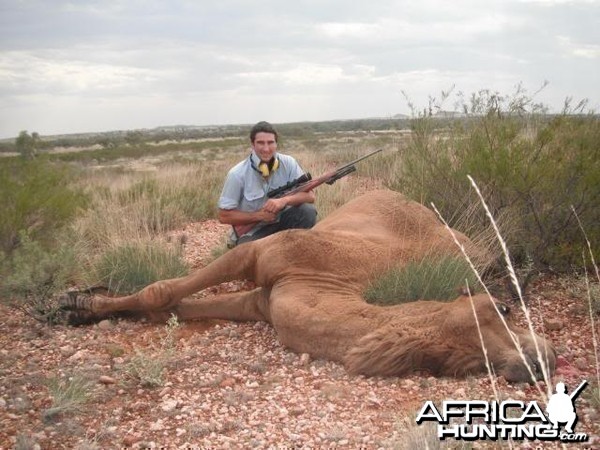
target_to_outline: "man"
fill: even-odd
[[[554,429],[558,429],[559,423],[566,423],[565,431],[571,435],[573,432],[573,426],[577,420],[577,416],[573,404],[573,398],[566,393],[566,387],[564,383],[558,382],[556,385],[556,393],[552,395],[547,406],[547,410]]]
[[[234,229],[231,236],[230,246],[262,238],[282,230],[294,228],[311,228],[316,222],[317,211],[314,207],[315,196],[313,192],[301,192],[285,197],[270,199],[266,196],[268,192],[298,178],[304,174],[296,160],[291,156],[277,153],[278,134],[271,124],[259,121],[252,129],[250,135],[252,150],[250,156],[233,167],[228,174],[218,204],[219,209],[218,216],[220,222],[234,226],[256,224],[251,230],[239,237]]]

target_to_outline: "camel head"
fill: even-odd
[[[486,357],[491,371],[498,376],[502,376],[509,382],[533,382],[543,378],[543,370],[550,376],[555,370],[556,351],[548,341],[514,325],[511,308],[484,293],[472,297],[462,296],[451,302],[419,301],[389,308],[396,318],[385,326],[363,337],[356,346],[348,352],[346,363],[350,371],[355,373],[397,375],[401,376],[414,371],[425,371],[437,376],[455,376],[460,377],[487,372]]]

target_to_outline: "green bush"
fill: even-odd
[[[167,367],[175,355],[176,345],[176,332],[180,325],[175,315],[171,315],[164,328],[164,333],[158,346],[151,344],[149,349],[144,349],[134,348],[135,354],[130,360],[125,369],[127,374],[139,382],[141,386],[148,387],[156,387],[164,385],[164,378]]]
[[[32,239],[47,242],[51,241],[54,233],[70,221],[80,207],[85,205],[86,199],[83,193],[72,188],[70,184],[73,177],[72,172],[65,166],[47,162],[37,158],[32,161],[28,161],[12,158],[0,162],[0,197],[2,201],[2,214],[0,214],[0,250],[10,253],[19,245],[19,233],[24,230]]]
[[[384,274],[367,288],[364,297],[367,302],[384,305],[390,305],[420,300],[452,300],[458,297],[460,288],[468,285],[471,290],[475,291],[478,284],[477,280],[467,262],[461,257],[435,257],[431,256],[419,261],[414,261],[401,268],[394,268]]]
[[[4,256],[2,264],[2,277],[0,281],[0,293],[2,297],[8,299],[15,305],[37,320],[49,323],[55,323],[60,320],[59,308],[56,295],[67,288],[68,283],[76,271],[76,262],[72,248],[67,241],[56,248],[46,249],[38,241],[34,241],[23,231],[20,236],[20,246],[8,257]]]
[[[155,243],[140,242],[117,247],[108,250],[101,255],[95,267],[97,278],[107,286],[110,291],[119,294],[127,294],[137,291],[151,283],[160,280],[184,276],[188,272],[188,268],[181,258],[180,250],[172,247],[162,246]]]
[[[570,205],[574,206],[598,251],[600,242],[600,117],[590,114],[574,114],[571,110],[555,116],[544,114],[544,109],[522,96],[504,97],[484,90],[463,105],[467,116],[453,121],[445,121],[443,130],[435,117],[424,116],[413,119],[413,138],[404,151],[402,170],[388,185],[392,188],[402,191],[418,201],[435,203],[445,217],[451,217],[473,202],[475,194],[466,176],[471,175],[482,191],[495,217],[506,216],[516,220],[516,232],[505,235],[517,262],[530,258],[540,268],[568,269],[581,262],[582,239]],[[481,211],[481,224],[487,222]]]

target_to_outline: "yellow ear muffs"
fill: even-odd
[[[279,161],[276,157],[272,162],[272,164],[270,163],[261,162],[258,167],[263,177],[265,178],[269,177],[272,172],[276,171],[279,166]]]

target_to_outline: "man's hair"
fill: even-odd
[[[278,139],[278,135],[274,127],[269,123],[265,121],[261,121],[252,127],[250,134],[250,138],[252,143],[254,143],[255,138],[257,134],[261,132],[270,133],[274,134],[276,142]]]

